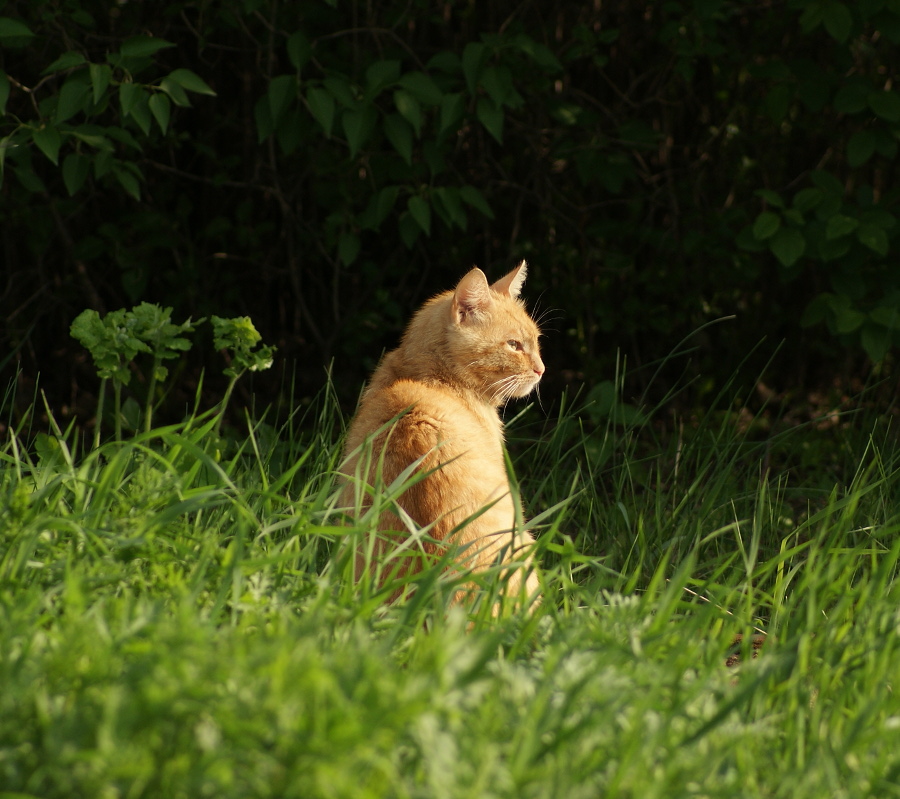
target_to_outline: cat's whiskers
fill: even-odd
[[[500,399],[505,397],[508,398],[512,396],[509,392],[510,387],[509,382],[513,375],[507,375],[487,385],[487,388],[492,402],[496,403]]]
[[[546,322],[555,322],[563,317],[562,313],[554,309],[549,308],[542,311],[535,319],[535,323],[542,329],[553,329],[551,328],[546,328]]]
[[[526,375],[518,373],[514,373],[500,378],[487,386],[492,401],[495,402],[502,399],[504,404],[514,397],[519,396],[519,390],[530,383],[530,378]]]

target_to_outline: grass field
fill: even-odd
[[[509,449],[540,547],[545,600],[536,612],[491,618],[487,601],[465,612],[447,606],[454,585],[437,567],[421,574],[413,598],[389,607],[371,585],[354,586],[342,543],[365,529],[342,524],[332,481],[343,423],[329,393],[276,429],[260,421],[230,440],[218,437],[215,417],[197,418],[93,449],[72,431],[30,440],[24,422],[6,439],[0,469],[0,797],[374,797],[544,797],[555,799],[586,797],[900,797],[900,582],[900,468],[895,431],[886,420],[865,413],[783,428],[730,411],[687,420],[662,437],[654,412],[620,406],[605,388],[583,403],[545,415],[531,410],[510,421]],[[768,634],[758,659],[744,643],[739,667],[724,666],[734,635]]]

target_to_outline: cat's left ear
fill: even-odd
[[[514,299],[519,297],[523,285],[527,276],[527,263],[523,260],[518,266],[491,286],[492,290],[500,294],[504,294]]]
[[[487,311],[491,304],[490,292],[486,277],[482,271],[476,267],[464,276],[455,289],[452,306],[454,317],[458,323],[468,319],[478,318],[483,312]]]

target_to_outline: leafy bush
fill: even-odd
[[[196,318],[217,311],[261,320],[264,336],[303,364],[335,364],[335,377],[347,397],[424,296],[448,286],[474,261],[491,270],[519,256],[534,260],[533,287],[563,313],[560,329],[547,343],[550,380],[577,382],[611,374],[617,349],[633,367],[655,363],[689,332],[700,329],[696,367],[720,386],[732,373],[727,353],[751,353],[763,334],[787,340],[786,355],[770,369],[775,385],[829,376],[840,351],[892,366],[900,291],[891,263],[896,239],[894,178],[900,105],[890,80],[900,9],[882,0],[852,3],[795,0],[776,8],[735,0],[688,0],[639,8],[626,2],[593,8],[533,4],[510,15],[495,2],[465,8],[385,0],[365,6],[230,0],[207,8],[183,3],[105,5],[79,0],[64,6],[7,1],[0,13],[0,152],[4,253],[10,272],[4,340],[29,379],[43,366],[51,396],[72,384],[62,319],[148,301]],[[320,371],[306,368],[300,377],[309,392],[321,382]],[[708,322],[734,313],[735,321],[711,330]],[[771,352],[760,352],[752,366],[761,370]],[[43,289],[30,288],[36,268]]]

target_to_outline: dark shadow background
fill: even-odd
[[[10,88],[0,129],[5,154],[0,203],[0,356],[3,384],[14,382],[19,410],[33,403],[37,384],[60,419],[90,424],[99,384],[89,358],[67,329],[85,307],[101,313],[147,301],[173,307],[173,318],[248,315],[278,352],[274,369],[238,385],[245,403],[302,402],[322,388],[328,366],[348,412],[381,351],[394,345],[412,311],[431,294],[451,287],[474,263],[495,278],[523,257],[533,265],[525,292],[530,307],[546,317],[544,402],[585,385],[589,389],[623,371],[626,401],[666,402],[684,411],[710,403],[726,385],[721,401],[837,406],[869,385],[869,402],[893,409],[900,280],[894,266],[900,102],[893,90],[900,43],[900,16],[874,2],[859,5],[705,0],[665,3],[431,2],[176,2],[111,4],[75,1],[2,4],[0,65]],[[174,369],[164,409],[177,419],[193,398],[201,377],[209,406],[217,401],[226,382],[206,324],[188,356]],[[217,94],[188,93],[190,108],[173,102],[166,132],[151,113],[123,113],[121,82],[141,85],[144,106],[174,69],[190,69]],[[794,259],[753,226],[767,209],[800,237],[804,253]],[[97,94],[86,64],[45,72],[62,53],[77,53],[93,65],[111,64],[110,86]],[[123,44],[141,35],[173,45],[115,66]],[[49,126],[60,133],[57,165],[44,155],[33,133]],[[72,197],[66,178],[67,156],[82,158],[87,175]],[[80,80],[87,88],[73,113],[59,111]],[[34,37],[11,37],[9,19],[26,24]],[[139,198],[118,175],[129,167],[138,180]],[[104,136],[112,151],[104,156],[84,133]],[[139,360],[130,390],[138,397],[145,385]],[[322,106],[333,108],[329,136],[321,123]],[[857,225],[838,236],[839,217]]]

